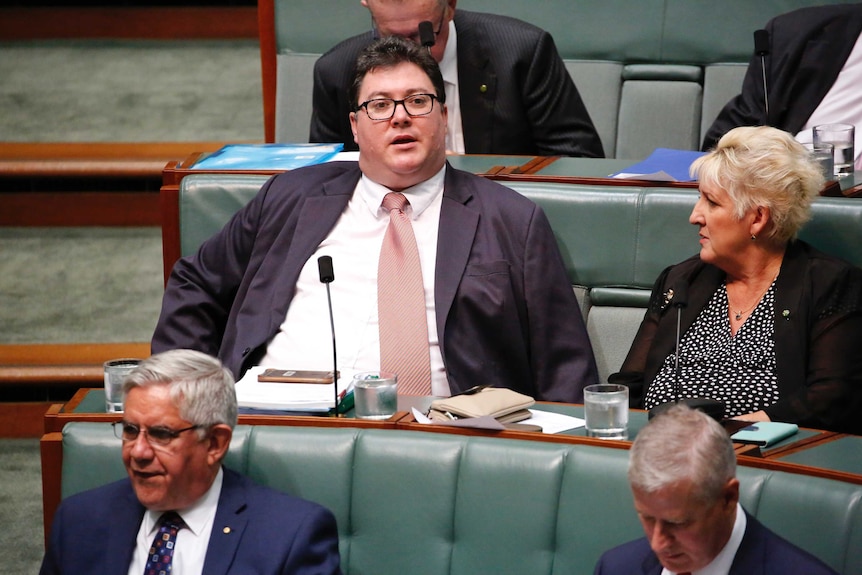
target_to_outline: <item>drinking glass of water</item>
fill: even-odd
[[[585,425],[588,436],[606,439],[627,439],[628,435],[627,429],[629,410],[629,391],[627,386],[615,384],[597,384],[588,386],[584,389],[585,401]]]
[[[829,143],[833,145],[834,160],[833,164],[834,174],[837,178],[852,175],[854,171],[855,149],[854,151],[855,128],[852,124],[825,124],[813,127],[813,141],[815,145],[822,143]]]
[[[362,419],[374,419],[381,420],[390,418],[397,410],[397,374],[383,371],[359,372],[354,376],[353,380],[355,407],[355,417]]]

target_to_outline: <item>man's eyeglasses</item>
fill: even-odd
[[[437,28],[434,32],[435,38],[440,35],[445,19],[447,8],[445,8],[440,17]],[[372,16],[372,26],[373,38],[376,40],[381,38],[382,36],[373,15]],[[408,35],[403,35],[401,36],[415,43],[420,44],[421,42],[417,28],[417,31]]]
[[[158,426],[142,429],[138,426],[127,422],[120,421],[112,424],[115,436],[125,442],[135,441],[143,431],[146,439],[151,446],[165,447],[182,434],[187,431],[194,430],[205,427],[201,425],[195,425],[176,430],[166,427]]]
[[[396,100],[389,98],[377,98],[368,100],[358,105],[356,109],[357,112],[363,108],[370,119],[375,120],[390,120],[394,115],[397,105],[401,104],[410,117],[429,115],[433,109],[434,102],[437,98],[437,95],[421,93],[411,95],[404,99]]]

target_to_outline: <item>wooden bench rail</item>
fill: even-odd
[[[66,344],[0,345],[0,391],[0,397],[6,397],[5,401],[0,401],[0,437],[39,437],[44,429],[43,419],[46,412],[57,399],[50,396],[66,393],[68,398],[76,389],[103,387],[103,364],[106,360],[127,357],[146,358],[150,353],[148,343],[110,343],[106,344]],[[23,394],[26,399],[38,399],[21,401]],[[16,399],[9,402],[10,396]]]

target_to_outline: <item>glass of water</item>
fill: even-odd
[[[813,141],[815,145],[822,143],[829,143],[833,145],[834,163],[833,168],[835,177],[842,177],[854,174],[854,155],[855,127],[851,124],[825,124],[813,127]]]
[[[369,419],[382,420],[387,419],[397,412],[397,375],[391,372],[379,371],[371,371],[354,374],[353,380],[355,407],[355,417],[362,419]]]
[[[629,391],[627,386],[616,384],[598,384],[587,386],[584,391],[585,425],[588,436],[606,439],[627,439],[628,435],[627,427],[629,412]]]

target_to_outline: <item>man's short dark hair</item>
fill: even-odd
[[[353,81],[350,87],[349,94],[352,110],[356,110],[359,103],[358,99],[360,87],[367,73],[377,68],[391,68],[403,63],[411,63],[422,69],[431,80],[435,90],[437,99],[441,104],[445,102],[445,91],[443,78],[438,65],[427,49],[407,39],[396,36],[390,36],[375,41],[364,49],[358,57]]]

